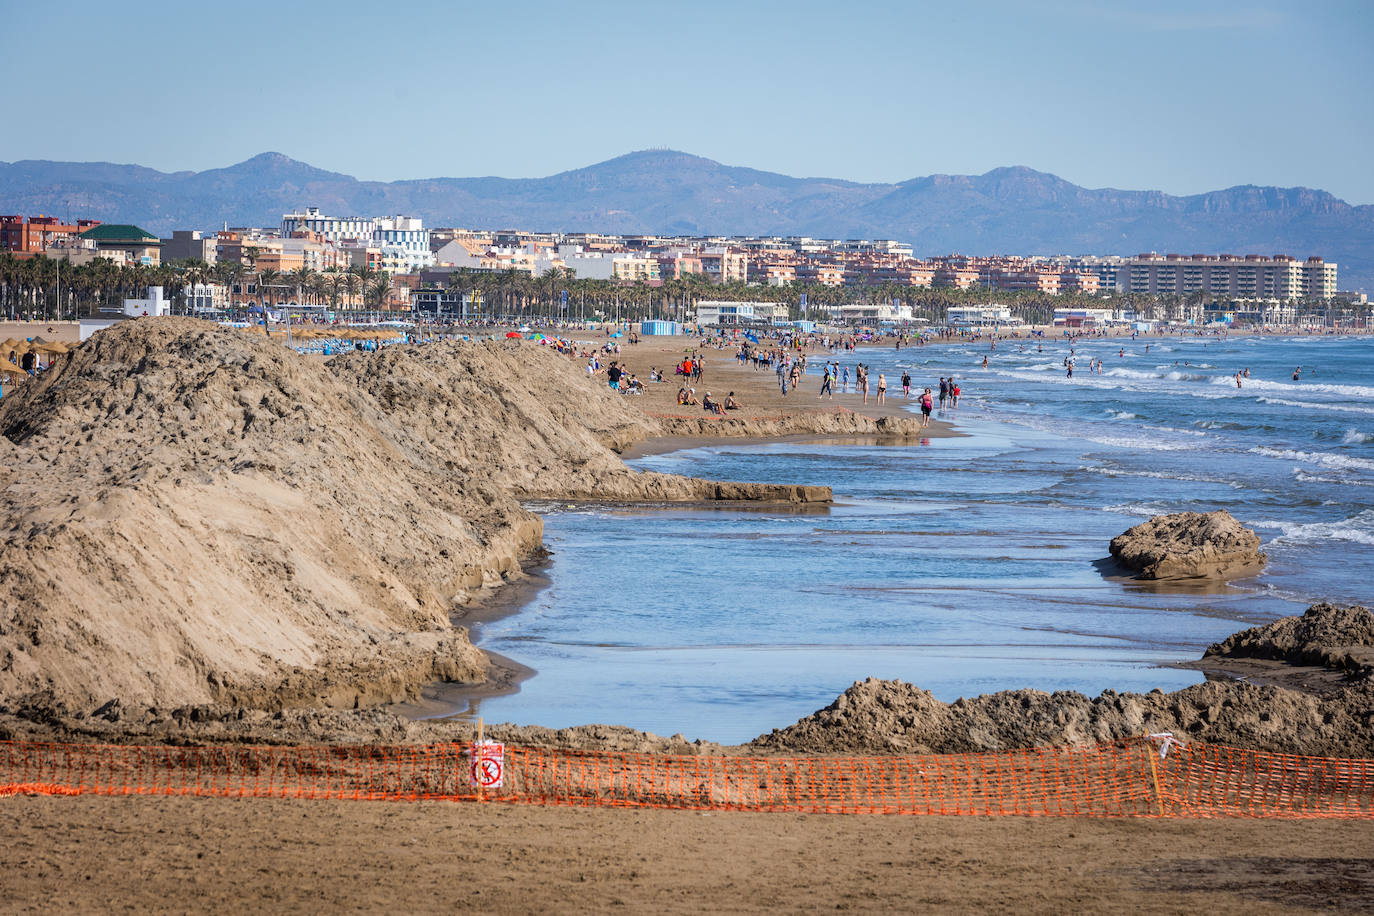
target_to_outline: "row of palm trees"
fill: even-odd
[[[949,307],[988,303],[990,293],[987,289],[921,288],[892,283],[867,286],[834,287],[817,284],[793,284],[786,286],[759,286],[736,281],[718,283],[699,273],[666,279],[659,285],[576,278],[554,267],[537,277],[515,270],[496,272],[457,269],[448,278],[448,292],[462,296],[469,304],[469,313],[524,319],[575,319],[599,316],[627,320],[660,319],[693,321],[696,303],[703,300],[768,302],[788,306],[790,318],[824,318],[830,308],[847,304],[897,302],[912,306],[914,316],[935,323],[943,322]],[[998,301],[1010,305],[1028,323],[1049,323],[1056,307],[1102,307],[1102,300],[1079,292],[1054,296],[1032,291],[997,292]]]
[[[211,264],[198,260],[170,262],[158,266],[122,265],[101,258],[77,265],[42,255],[21,259],[8,252],[0,252],[0,313],[9,318],[30,317],[39,320],[77,319],[105,310],[118,311],[124,299],[142,297],[149,286],[162,286],[177,310],[187,310],[186,287],[218,282],[242,300],[254,297],[259,305],[327,305],[337,308],[385,307],[391,291],[391,277],[384,271],[361,265],[342,270],[316,271],[306,268],[286,272],[228,261]]]
[[[701,300],[758,301],[785,304],[792,318],[823,318],[831,307],[854,303],[898,302],[911,306],[914,316],[939,325],[951,307],[986,303],[992,298],[1011,307],[1019,319],[1032,324],[1049,324],[1056,308],[1118,308],[1134,310],[1142,319],[1183,320],[1201,314],[1202,304],[1214,298],[1198,292],[1181,295],[1116,294],[1108,300],[1081,293],[1051,295],[1035,291],[989,291],[985,289],[921,288],[891,283],[860,287],[795,284],[783,287],[751,285],[736,281],[718,283],[699,273],[664,280],[660,285],[580,278],[555,267],[536,277],[517,270],[498,272],[457,269],[448,276],[448,291],[465,297],[468,313],[483,318],[572,320],[602,317],[617,320],[665,319],[691,322]],[[262,306],[326,306],[336,309],[384,309],[392,291],[390,275],[362,264],[343,270],[316,271],[306,268],[285,272],[235,261],[177,261],[156,266],[120,265],[103,259],[76,266],[39,255],[25,260],[0,251],[0,315],[45,320],[72,319],[120,308],[124,298],[141,298],[148,286],[162,286],[178,311],[188,311],[184,288],[206,283],[220,283],[241,302],[253,301]],[[1331,303],[1316,301],[1299,304],[1298,315],[1321,321]],[[256,262],[256,252],[248,249],[248,260]]]

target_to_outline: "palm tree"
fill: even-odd
[[[368,295],[371,282],[376,276],[376,271],[367,263],[350,266],[347,270],[348,274],[356,279],[356,285],[350,285],[350,291],[355,291],[366,299]]]
[[[390,276],[384,271],[379,271],[368,289],[368,297],[370,302],[379,310],[385,309],[391,290]]]
[[[289,279],[295,285],[297,293],[297,305],[302,307],[306,304],[304,296],[305,291],[311,287],[314,274],[314,272],[307,267],[302,267],[290,272]]]
[[[268,329],[268,322],[266,290],[270,287],[277,285],[281,278],[281,272],[274,269],[268,268],[258,272],[257,281],[259,300],[263,315],[263,325],[265,332],[270,333]]]

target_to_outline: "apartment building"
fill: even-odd
[[[283,214],[280,229],[281,238],[293,238],[309,233],[339,248],[376,248],[381,250],[384,269],[397,272],[410,272],[432,266],[436,260],[431,248],[429,230],[424,229],[422,219],[403,216],[369,218],[355,217],[333,217],[321,214],[318,208],[311,207],[302,212]]]
[[[1282,301],[1305,298],[1328,299],[1335,295],[1337,286],[1337,265],[1315,256],[1302,261],[1283,254],[1268,257],[1255,254],[1240,256],[1229,254],[1162,254],[1151,252],[1131,258],[1075,258],[1072,265],[1096,273],[1103,288],[1155,295],[1186,295],[1197,292],[1237,299],[1268,299]]]
[[[42,215],[26,218],[22,215],[0,215],[0,249],[18,253],[41,253],[50,248],[78,246],[80,234],[101,224],[99,220],[79,220],[73,224],[65,223],[57,218]]]

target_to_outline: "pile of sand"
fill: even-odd
[[[1343,607],[1323,603],[1311,607],[1301,616],[1283,618],[1270,624],[1242,631],[1209,648],[1203,659],[1265,659],[1293,665],[1315,665],[1346,673],[1355,679],[1366,677],[1374,670],[1374,617],[1367,608],[1357,606]]]
[[[273,708],[296,704],[351,706],[400,698],[421,683],[439,679],[480,681],[487,661],[450,622],[451,611],[520,570],[520,562],[540,550],[542,523],[517,503],[516,496],[688,499],[716,496],[714,483],[630,472],[602,442],[653,433],[651,421],[554,353],[530,345],[449,343],[353,354],[326,363],[283,348],[279,343],[184,319],[122,322],[58,361],[53,369],[0,401],[0,698],[7,705],[91,710],[112,700],[161,707],[216,703]],[[828,498],[830,494],[753,485],[737,498]]]
[[[1209,742],[1284,752],[1338,756],[1374,757],[1374,670],[1367,666],[1348,670],[1344,688],[1323,695],[1237,681],[1212,681],[1171,693],[1156,690],[1144,695],[1107,691],[1094,699],[1075,692],[1006,691],[945,704],[924,690],[901,681],[869,680],[852,685],[834,703],[789,727],[756,739],[752,746],[761,750],[813,753],[937,753],[998,751],[1013,748],[1101,742],[1165,731]],[[1371,644],[1372,617],[1367,609],[1316,605],[1301,618],[1289,618],[1239,635],[1235,651],[1243,655],[1247,646],[1264,643],[1289,646],[1294,658],[1312,658],[1318,644],[1297,644],[1292,637],[1307,634],[1327,645]],[[1214,654],[1226,652],[1230,641],[1210,650]]]

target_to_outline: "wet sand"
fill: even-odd
[[[135,910],[140,912],[335,911],[544,913],[620,909],[632,912],[880,911],[1179,912],[1374,911],[1374,821],[1122,820],[701,813],[654,810],[573,809],[432,802],[405,803],[171,798],[19,797],[0,800],[0,828],[7,867],[1,910],[6,912]]]

